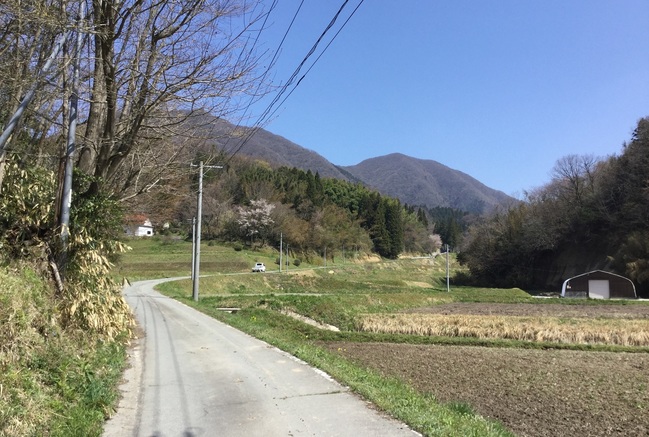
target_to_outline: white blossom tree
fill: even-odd
[[[269,204],[264,198],[257,200],[252,200],[250,206],[246,207],[238,207],[238,213],[239,217],[237,221],[243,234],[251,239],[253,245],[256,239],[260,239],[262,244],[265,242],[269,231],[274,222],[271,217],[271,213],[276,205]]]

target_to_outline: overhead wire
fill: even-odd
[[[324,38],[334,25],[350,0],[345,0],[306,55],[277,94],[259,117],[252,127],[248,129],[248,133],[244,136],[227,161],[230,162],[259,130],[265,121],[276,112],[276,106],[282,97],[293,83],[303,67],[309,59],[315,52]],[[365,0],[361,0],[354,10],[332,38],[304,75],[303,74],[287,96],[281,100],[282,104],[289,97],[316,63],[339,34]]]
[[[350,0],[345,0],[332,19],[303,59],[280,90],[260,116],[257,121],[244,137],[229,159],[229,161],[242,149],[244,145],[248,143],[254,134],[260,129],[262,124],[268,117],[273,107],[279,100],[293,82],[306,62],[313,54],[324,37],[333,26]]]
[[[290,22],[269,63],[267,68],[261,76],[257,84],[255,91],[252,95],[250,102],[246,106],[240,118],[242,121],[246,117],[250,109],[255,102],[255,96],[257,96],[262,85],[265,81],[272,67],[275,63],[280,53],[288,35],[290,32],[304,3],[304,0],[301,1]],[[271,5],[271,6],[258,33],[253,46],[256,45],[258,39],[264,29],[266,29],[266,24],[271,12],[275,9],[278,0],[275,0]],[[228,144],[233,137],[233,133],[239,126],[235,126],[226,140],[222,147],[225,150]]]
[[[306,76],[320,59],[338,35],[343,29],[353,16],[360,7],[365,0],[361,0],[359,3],[346,20],[315,60],[307,70],[300,78],[297,83],[289,93],[270,114],[269,118],[273,116],[277,111],[292,94]]]

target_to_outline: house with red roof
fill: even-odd
[[[137,214],[135,215],[127,216],[125,221],[124,228],[125,233],[127,236],[142,237],[146,237],[153,236],[154,232],[152,222],[145,215],[141,214]]]

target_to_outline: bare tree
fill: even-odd
[[[67,20],[63,0],[44,0],[39,2],[15,0],[7,0],[0,3],[0,83],[0,130],[3,134],[3,140],[0,146],[0,189],[2,184],[6,154],[8,150],[19,155],[21,161],[31,156],[41,160],[46,133],[51,131],[55,120],[60,113],[61,107],[54,102],[58,99],[52,97],[60,85],[59,68],[51,68],[52,75],[41,74],[46,63],[50,63],[57,58],[48,59],[58,52],[52,48],[58,43],[62,43],[63,39],[58,37],[66,30]],[[30,110],[26,111],[21,107],[22,116],[14,118],[21,103],[28,93],[30,97]]]
[[[256,92],[259,78],[256,74],[259,59],[254,46],[254,33],[259,31],[261,13],[257,12],[254,2],[231,0],[180,0],[172,2],[149,0],[93,0],[92,31],[94,64],[87,67],[92,71],[92,87],[85,132],[79,163],[83,169],[102,179],[120,192],[131,187],[134,194],[154,185],[161,173],[142,181],[142,171],[146,168],[160,169],[164,165],[177,159],[186,144],[176,139],[193,137],[200,128],[187,120],[199,110],[225,117],[236,109],[238,97]]]
[[[77,165],[100,180],[102,184],[121,199],[127,199],[164,185],[178,168],[174,163],[188,160],[185,149],[202,146],[209,131],[199,124],[210,120],[193,116],[209,113],[216,117],[228,117],[266,90],[260,83],[264,75],[258,63],[265,53],[255,46],[266,13],[257,0],[81,0],[87,2],[88,15],[82,28],[86,36],[82,57],[82,99],[79,118]],[[0,69],[3,79],[0,84],[0,128],[8,118],[50,51],[57,35],[72,27],[78,12],[78,3],[67,0],[5,0],[0,5]],[[66,55],[39,89],[38,94],[18,130],[31,149],[23,152],[33,156],[35,144],[56,144],[60,150],[63,144],[55,139],[65,137],[66,88],[65,81]]]
[[[565,200],[576,202],[578,205],[582,205],[586,195],[594,193],[595,183],[594,178],[595,170],[599,160],[592,155],[568,155],[559,159],[556,163],[552,171],[553,177],[553,182],[557,182],[560,193]]]

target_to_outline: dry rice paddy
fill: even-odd
[[[649,346],[649,319],[595,318],[570,318],[486,315],[452,315],[413,313],[401,314],[369,314],[361,317],[358,323],[359,330],[370,332],[432,336],[461,337],[472,337],[484,339],[504,339],[543,342],[579,344],[598,344],[632,346]]]

